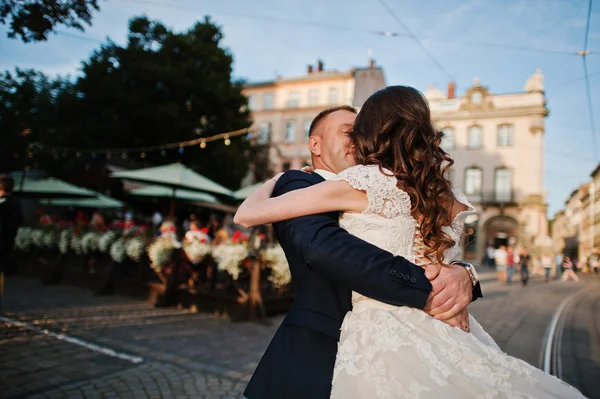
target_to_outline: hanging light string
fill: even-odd
[[[223,133],[208,137],[150,146],[123,148],[101,148],[89,149],[58,146],[36,142],[30,144],[31,149],[40,151],[47,150],[55,152],[70,152],[80,154],[86,153],[91,154],[101,153],[116,154],[141,153],[144,159],[146,153],[154,151],[162,151],[170,149],[181,149],[198,145],[202,148],[206,148],[206,143],[212,142],[223,139],[226,146],[230,145],[232,137],[247,135],[251,137],[254,131],[249,128],[245,128],[237,130]]]

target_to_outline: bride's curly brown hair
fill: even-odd
[[[353,130],[349,133],[354,149],[357,163],[367,165],[379,165],[380,169],[389,169],[398,180],[398,187],[407,192],[411,201],[411,213],[418,223],[425,247],[424,256],[431,261],[444,262],[444,252],[456,243],[443,231],[442,227],[451,225],[451,212],[454,199],[450,183],[444,176],[454,162],[440,147],[442,135],[433,125],[428,104],[422,94],[414,88],[403,86],[390,86],[375,93],[367,99],[357,116]]]

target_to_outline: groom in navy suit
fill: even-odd
[[[439,265],[429,265],[426,270],[360,239],[343,230],[338,223],[338,216],[336,212],[301,217],[274,224],[276,235],[285,252],[291,270],[296,298],[256,369],[244,393],[247,399],[329,399],[340,330],[345,314],[352,309],[350,292],[355,291],[368,297],[394,305],[422,309],[444,321],[457,314],[481,294],[479,283],[473,285],[469,275],[462,266],[453,265],[443,268]],[[274,196],[319,183],[353,164],[352,154],[348,149],[346,133],[352,128],[356,114],[354,108],[343,106],[322,111],[313,121],[310,128],[309,145],[315,172],[311,174],[300,171],[288,171],[280,177],[274,189]]]

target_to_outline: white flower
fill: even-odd
[[[81,250],[83,254],[89,254],[98,250],[98,246],[99,237],[98,233],[92,232],[88,232],[82,236],[81,241]]]
[[[77,235],[72,235],[71,238],[70,242],[70,246],[73,251],[76,255],[80,255],[83,253],[82,248],[81,241],[83,240]]]
[[[196,264],[202,262],[205,256],[211,253],[212,247],[208,244],[202,242],[198,240],[193,240],[190,242],[186,242],[183,247],[184,250],[188,258],[191,262]]]
[[[128,240],[125,245],[126,253],[129,258],[138,263],[140,259],[144,252],[144,243],[142,239],[138,237],[136,237]]]
[[[173,240],[167,238],[163,238],[159,237],[150,244],[147,249],[148,256],[151,262],[151,266],[156,272],[161,272],[164,267],[168,264],[171,258],[174,249]]]
[[[103,253],[107,253],[108,252],[110,248],[112,243],[117,239],[117,236],[115,232],[111,231],[107,231],[101,235],[98,241],[98,250]]]
[[[281,245],[276,246],[265,251],[265,260],[269,263],[272,270],[271,275],[269,275],[268,280],[272,282],[275,287],[279,288],[290,283],[292,278],[288,263]]]
[[[237,280],[242,270],[239,265],[244,259],[248,257],[249,253],[247,246],[240,244],[232,244],[228,243],[219,245],[213,249],[213,256],[218,264],[218,270],[225,271],[232,276],[233,280]]]
[[[63,255],[67,253],[68,251],[71,239],[71,235],[69,230],[62,230],[60,234],[59,242],[58,243],[58,247],[60,251]]]
[[[126,251],[124,241],[121,239],[117,240],[111,244],[109,252],[111,257],[114,261],[118,263],[122,263],[125,260],[126,256]]]
[[[46,248],[51,249],[55,248],[57,244],[57,233],[54,231],[50,231],[45,233],[42,240]]]
[[[18,229],[15,239],[15,243],[14,246],[16,250],[23,251],[28,251],[32,243],[32,235],[33,229],[26,227],[22,227]]]
[[[31,234],[31,242],[36,248],[40,249],[44,248],[44,241],[43,243],[44,231],[41,229],[34,229]]]

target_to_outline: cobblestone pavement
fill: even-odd
[[[115,296],[97,297],[83,289],[67,286],[43,286],[34,280],[16,276],[7,279],[3,307],[5,317],[36,325],[41,328],[81,340],[84,344],[65,341],[61,336],[49,336],[4,322],[0,335],[0,398],[220,398],[239,398],[257,363],[284,316],[271,317],[266,323],[236,323],[204,313],[193,313],[178,308],[155,309],[143,302]],[[482,272],[485,297],[471,304],[471,312],[506,352],[538,366],[545,332],[553,313],[564,298],[592,284],[600,283],[600,277],[586,277],[582,283],[545,282],[534,278],[528,288],[515,284],[508,286],[493,281],[493,273]],[[114,350],[120,354],[140,357],[144,360],[139,363],[98,352],[98,347]],[[588,350],[585,368],[592,371],[600,364],[600,357]],[[577,308],[578,319],[585,320],[586,312],[598,311],[597,304]],[[566,345],[562,347],[566,357],[573,351]],[[582,385],[573,377],[569,382]],[[91,348],[84,343],[98,346]]]

